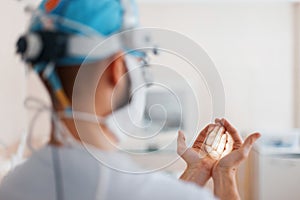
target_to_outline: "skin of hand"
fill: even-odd
[[[212,176],[214,183],[214,192],[216,196],[223,200],[231,199],[236,200],[240,199],[237,187],[236,180],[236,175],[237,169],[241,162],[245,160],[248,156],[251,149],[256,140],[260,137],[260,133],[254,133],[247,137],[244,143],[242,140],[238,132],[227,120],[223,119],[222,120],[216,119],[216,123],[219,123],[223,125],[228,133],[230,134],[233,140],[233,148],[231,152],[220,160],[216,162],[212,170]]]
[[[187,163],[187,167],[183,174],[179,178],[185,181],[194,182],[201,186],[204,186],[211,176],[214,180],[214,181],[218,183],[223,182],[219,180],[221,176],[228,177],[230,174],[230,178],[235,177],[235,172],[238,166],[242,161],[246,159],[249,153],[254,142],[260,137],[260,133],[255,133],[249,136],[243,143],[241,138],[236,130],[227,120],[223,119],[216,119],[216,124],[211,124],[207,126],[202,130],[191,148],[187,148],[183,132],[179,131],[178,135],[177,144],[177,152],[183,159]],[[231,136],[234,142],[232,152],[227,155],[220,160],[216,161],[206,154],[200,158],[199,154],[202,150],[204,145],[205,139],[207,136],[215,127],[222,125],[225,129]],[[214,193],[218,196],[220,196],[216,193],[221,193],[217,191]]]
[[[187,163],[187,167],[183,174],[181,175],[180,179],[186,181],[195,183],[201,186],[205,185],[212,175],[212,170],[216,162],[216,161],[206,154],[200,158],[199,154],[204,151],[202,150],[205,139],[209,132],[210,132],[219,125],[214,124],[210,124],[205,127],[200,133],[194,143],[192,147],[188,148],[185,141],[185,137],[183,132],[181,131],[178,132],[177,145],[177,154],[181,156],[181,158]]]
[[[216,119],[216,123],[219,123],[223,125],[226,130],[231,136],[233,140],[233,148],[231,152],[227,155],[221,159],[214,165],[213,172],[217,170],[228,171],[236,171],[237,168],[241,162],[245,160],[248,156],[251,149],[256,140],[260,137],[260,133],[254,133],[249,136],[245,139],[245,142],[243,142],[238,132],[227,120],[223,119],[222,120]]]

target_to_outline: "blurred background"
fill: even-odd
[[[145,26],[165,28],[176,31],[192,39],[203,48],[215,64],[223,82],[226,98],[225,115],[237,128],[244,136],[254,131],[260,131],[263,136],[260,142],[255,147],[248,162],[243,165],[239,172],[239,182],[240,190],[243,199],[300,199],[300,192],[296,190],[300,183],[300,152],[299,148],[300,108],[300,5],[297,1],[277,0],[254,1],[249,0],[223,1],[189,0],[138,0],[141,20],[141,25]],[[24,12],[24,6],[20,2],[11,0],[2,4],[2,8],[0,21],[3,28],[0,39],[1,44],[0,57],[2,62],[0,70],[0,89],[1,93],[0,106],[0,122],[1,126],[0,137],[1,170],[2,176],[11,167],[14,157],[20,156],[18,152],[24,134],[28,129],[28,125],[33,113],[24,109],[24,98],[29,95],[36,96],[49,103],[48,95],[35,75],[27,72],[19,57],[15,53],[15,43],[18,37],[25,31],[30,16]],[[188,124],[189,117],[197,117],[200,128],[211,121],[211,100],[202,81],[194,81],[194,88],[197,92],[199,108],[199,115],[194,115],[189,98],[195,99],[184,93],[185,89],[177,85],[176,88],[190,106],[182,107],[188,111],[185,117]],[[37,147],[47,142],[49,130],[49,117],[45,112],[39,119],[34,130],[34,143]],[[174,139],[175,132],[171,129],[160,137],[142,144],[127,143],[126,147],[133,150],[148,150],[160,148],[159,145],[170,138]],[[155,159],[156,164],[175,155],[175,145],[146,158],[140,157],[135,159],[146,167],[153,165]],[[184,163],[178,161],[164,169],[173,174],[179,174],[184,168]],[[166,64],[177,67],[178,63],[170,58]],[[38,1],[31,0],[27,2],[37,5]],[[159,90],[152,93],[161,96]],[[176,83],[176,79],[171,77],[171,82]]]

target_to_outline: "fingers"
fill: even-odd
[[[227,120],[223,118],[223,119],[219,120],[221,119],[216,119],[216,123],[221,123],[229,134],[230,134],[233,140],[233,150],[238,149],[242,146],[243,142],[241,138],[241,137],[238,132]]]
[[[233,140],[231,136],[227,133],[226,132],[227,139],[224,152],[223,153],[221,157],[223,157],[229,154],[233,149]]]
[[[220,144],[222,135],[226,134],[225,133],[225,130],[223,126],[220,126],[215,138],[212,145],[212,146],[215,150],[219,145]]]
[[[227,139],[227,134],[223,134],[220,140],[220,142],[218,146],[216,151],[218,155],[218,159],[220,158],[223,153],[225,148],[226,148],[227,142],[226,143]]]
[[[187,148],[186,144],[185,139],[184,133],[181,131],[178,132],[177,143],[177,154],[181,156],[183,155]]]
[[[210,124],[208,125],[200,132],[193,145],[193,148],[198,148],[199,150],[202,146],[202,145],[204,142],[208,134],[209,133],[217,126],[213,124]]]
[[[244,143],[241,148],[242,152],[244,157],[247,157],[253,145],[257,139],[261,136],[260,133],[254,133],[252,134],[246,138],[246,139]]]
[[[213,144],[219,132],[219,130],[222,128],[219,126],[215,126],[215,128],[210,132],[205,141],[205,145],[206,144],[210,146],[213,146]],[[218,142],[217,140],[216,143]]]
[[[215,121],[215,123],[220,125],[223,126],[223,123],[222,123],[221,119],[216,118]]]

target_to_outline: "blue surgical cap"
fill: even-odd
[[[81,30],[71,26],[67,26],[63,23],[64,19],[69,20],[82,25],[91,29],[101,35],[107,37],[122,30],[124,11],[122,3],[118,0],[43,0],[38,8],[43,14],[51,16],[51,15],[60,17],[55,22],[55,30],[58,31],[73,34],[84,34]],[[66,65],[81,64],[85,58],[75,57],[69,57],[61,59],[56,63],[59,65]],[[38,31],[44,29],[44,28],[41,22],[38,21],[41,19],[34,20],[30,28],[31,31]],[[137,11],[134,0],[130,0],[132,5]],[[136,17],[138,17],[136,12]]]

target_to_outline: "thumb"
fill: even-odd
[[[181,156],[183,155],[187,148],[186,144],[185,139],[184,133],[182,131],[178,131],[177,144],[177,154]]]
[[[246,157],[247,157],[253,145],[258,138],[260,138],[261,134],[259,133],[254,133],[252,134],[246,138],[246,139],[242,146],[243,155]]]

